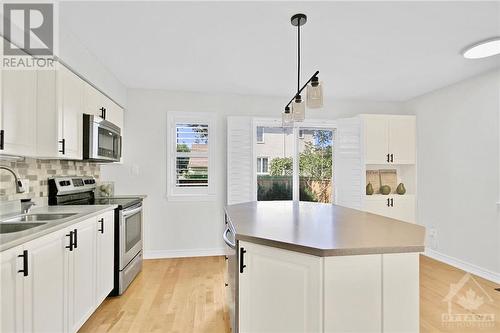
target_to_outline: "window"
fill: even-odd
[[[258,126],[257,129],[257,143],[264,143],[264,127]]]
[[[268,168],[268,158],[266,157],[258,157],[257,160],[257,173],[260,174],[267,174],[269,173]]]
[[[167,197],[172,200],[185,198],[189,200],[194,199],[194,197],[205,198],[209,198],[214,195],[213,187],[214,179],[213,181],[214,143],[215,119],[213,115],[204,113],[169,112],[167,116],[168,130],[168,159],[167,163],[168,171]]]
[[[279,125],[273,125],[270,121],[268,126],[261,126],[268,123],[263,120],[254,129],[256,134],[256,144],[260,133],[266,133],[266,143],[254,145],[254,154],[257,163],[255,173],[256,186],[255,190],[257,201],[284,200],[295,200],[328,203],[333,203],[333,158],[334,136],[333,123],[301,123],[302,127],[284,128]],[[324,128],[325,124],[330,126]]]

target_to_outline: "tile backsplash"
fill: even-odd
[[[23,198],[29,198],[46,197],[48,193],[47,178],[55,176],[93,176],[98,180],[100,176],[100,165],[92,163],[80,161],[54,160],[44,160],[29,158],[25,158],[16,161],[2,160],[0,157],[0,165],[6,166],[14,170],[20,178],[29,180],[29,190],[24,193],[16,193],[16,188],[13,175],[6,170],[0,169],[0,201],[4,201],[17,200]]]

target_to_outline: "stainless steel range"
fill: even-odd
[[[115,210],[115,266],[114,289],[110,295],[121,295],[141,270],[143,258],[142,251],[142,198],[138,197],[117,198],[113,197],[100,198],[95,196],[96,180],[92,177],[54,177],[48,179],[49,193],[49,205],[101,205],[114,204],[119,206]]]

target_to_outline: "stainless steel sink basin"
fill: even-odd
[[[0,223],[0,234],[12,233],[21,231],[37,227],[45,224],[47,223]]]
[[[6,219],[0,222],[27,222],[46,221],[57,220],[66,218],[77,214],[75,213],[47,213],[43,214],[29,214],[21,215]]]

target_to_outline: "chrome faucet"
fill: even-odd
[[[8,171],[11,172],[15,179],[16,187],[16,192],[19,193],[24,193],[25,191],[26,190],[22,187],[22,183],[19,179],[19,178],[15,172],[15,171],[5,166],[0,165],[0,169],[3,169]]]
[[[32,206],[36,205],[36,203],[32,201],[30,200],[32,199],[21,199],[21,210],[22,214],[28,214],[30,211],[32,207]]]

